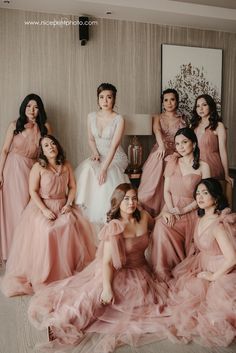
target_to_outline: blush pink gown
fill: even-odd
[[[15,229],[14,239],[8,260],[6,266],[6,272],[1,285],[1,289],[6,296],[12,296],[26,294],[31,294],[43,286],[51,282],[71,276],[74,272],[82,270],[95,256],[95,248],[91,240],[91,234],[93,231],[90,224],[82,215],[80,210],[77,206],[73,206],[72,211],[66,214],[59,214],[66,201],[66,192],[69,178],[69,174],[68,170],[58,173],[46,169],[42,173],[40,183],[40,195],[46,205],[58,217],[53,221],[47,219],[32,199],[22,214],[21,219],[18,225]]]
[[[91,345],[82,352],[92,353],[101,352],[105,353],[112,352],[117,346],[122,344],[139,345],[152,340],[164,338],[164,328],[161,321],[166,319],[161,314],[165,305],[167,289],[165,284],[161,284],[155,281],[145,258],[144,254],[149,242],[149,234],[144,234],[138,237],[130,238],[123,238],[124,225],[118,220],[113,220],[104,226],[99,235],[101,241],[98,249],[96,258],[86,269],[72,277],[52,284],[36,294],[31,300],[28,312],[29,319],[34,326],[39,329],[45,329],[50,325],[58,339],[52,343],[54,348],[61,345],[78,345],[78,352],[82,348],[84,339],[93,333],[98,333],[94,347],[91,340]],[[114,295],[114,302],[104,307],[100,302],[103,284],[102,271],[102,263],[103,249],[105,241],[109,241],[111,245],[114,270],[112,286]]]
[[[160,213],[161,209],[164,204],[163,194],[164,188],[164,180],[163,175],[166,162],[164,161],[165,157],[169,155],[174,153],[175,149],[174,140],[175,133],[181,128],[185,126],[184,120],[180,117],[176,119],[176,123],[170,130],[166,123],[163,115],[161,115],[160,121],[162,132],[162,136],[166,149],[165,156],[161,159],[157,157],[158,143],[156,143],[150,153],[148,158],[143,167],[143,170],[139,188],[138,191],[138,198],[144,208],[154,216]]]
[[[173,227],[168,226],[164,221],[163,218],[157,219],[153,232],[151,256],[151,261],[155,272],[160,280],[168,281],[171,275],[171,270],[188,255],[192,240],[195,225],[197,218],[197,211],[191,211],[191,212],[181,215],[180,219],[176,220]],[[194,201],[193,194],[194,188],[201,179],[201,175],[192,173],[184,176],[181,172],[178,161],[178,156],[176,153],[168,157],[169,161],[164,174],[170,178],[170,190],[174,207],[182,208],[188,205]]]
[[[205,131],[202,135],[200,135],[197,128],[194,130],[197,136],[200,150],[200,158],[208,164],[210,168],[211,176],[219,180],[223,180],[225,179],[223,166],[221,160],[219,149],[219,144],[218,137],[214,132],[213,130],[207,129]]]
[[[24,132],[14,135],[10,150],[7,156],[3,172],[4,183],[2,189],[0,189],[0,231],[2,251],[1,256],[4,260],[7,260],[12,242],[14,230],[20,219],[22,211],[23,211],[30,199],[29,192],[29,174],[32,167],[36,160],[38,153],[38,144],[40,136],[39,130],[37,125],[28,123],[25,127],[27,131],[27,136],[24,135]]]
[[[223,213],[200,233],[197,224],[194,235],[194,241],[196,249],[194,254],[187,257],[183,262],[176,266],[173,272],[174,279],[169,282],[170,288],[170,297],[168,301],[168,309],[170,316],[170,320],[169,324],[174,334],[171,338],[188,342],[192,340],[203,345],[210,346],[227,346],[233,341],[236,336],[236,266],[227,274],[220,276],[216,281],[208,281],[203,279],[197,278],[197,274],[202,271],[207,271],[214,272],[219,269],[225,260],[217,242],[214,237],[214,230],[219,224],[223,225],[227,234],[235,249],[236,249],[236,214],[227,213],[228,209],[221,212]]]

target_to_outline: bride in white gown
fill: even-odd
[[[76,168],[75,173],[77,184],[77,196],[74,202],[80,206],[91,222],[102,224],[106,221],[106,213],[110,207],[109,201],[113,191],[121,183],[129,182],[129,178],[124,172],[128,164],[128,160],[124,151],[120,145],[124,130],[125,123],[124,118],[113,110],[115,103],[117,89],[112,84],[106,83],[102,83],[97,90],[97,97],[100,111],[88,114],[88,140],[92,152],[92,156],[84,161]]]

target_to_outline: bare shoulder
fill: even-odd
[[[215,131],[216,131],[216,133],[224,132],[226,130],[225,126],[222,122],[218,122],[218,125]]]
[[[72,169],[71,163],[67,160],[66,159],[63,165],[64,167],[68,169]]]
[[[141,216],[141,220],[147,220],[148,221],[151,217],[149,213],[145,210],[144,209],[140,211]]]
[[[153,114],[152,116],[154,123],[156,121],[160,121],[161,115],[162,114]]]
[[[199,161],[200,167],[201,168],[205,168],[203,169],[209,168],[209,167],[208,163],[205,162],[201,160]]]
[[[208,163],[205,162],[200,160],[200,168],[202,176],[203,179],[208,178],[211,176],[210,165],[209,167]]]
[[[8,129],[14,131],[16,128],[16,121],[12,121],[9,125]]]
[[[34,164],[32,168],[31,167],[31,172],[32,172],[36,173],[42,171],[40,170],[45,169],[39,164],[41,163],[38,162],[34,163]]]

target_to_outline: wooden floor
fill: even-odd
[[[35,347],[36,343],[47,341],[46,333],[35,330],[28,321],[27,316],[27,308],[30,297],[28,296],[24,296],[6,299],[0,291],[0,353],[40,353]],[[194,344],[182,345],[184,344],[173,344],[166,340],[156,343],[143,346],[135,349],[128,346],[124,346],[116,350],[116,353],[194,353],[236,353],[236,343],[227,348],[214,348],[210,349]],[[77,347],[70,351],[76,353],[80,353],[81,349]],[[84,346],[83,352],[90,353]],[[3,275],[4,271],[2,268],[0,274]]]

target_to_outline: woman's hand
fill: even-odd
[[[181,209],[177,207],[173,207],[170,211],[171,214],[174,215],[181,215],[183,213]]]
[[[163,217],[164,221],[168,226],[173,227],[174,223],[175,223],[176,219],[175,215],[172,214],[168,212],[163,212],[162,215],[162,219]]]
[[[100,297],[100,301],[102,305],[107,305],[114,302],[114,299],[112,289],[103,289],[103,290]]]
[[[100,155],[99,154],[95,154],[90,157],[92,161],[100,161]]]
[[[99,185],[101,185],[105,183],[107,176],[107,170],[103,169],[101,169],[98,179]]]
[[[71,212],[72,208],[72,206],[71,205],[67,205],[67,204],[63,206],[61,210],[61,214],[66,214],[70,212]]]
[[[165,155],[166,149],[164,143],[163,145],[159,145],[158,149],[157,150],[157,155],[158,159],[163,159]]]
[[[234,184],[234,179],[229,176],[226,176],[225,179],[225,181],[231,185],[233,188]]]
[[[4,182],[3,175],[0,175],[0,190],[2,187]]]
[[[55,220],[57,217],[56,216],[50,209],[46,208],[42,210],[43,215],[49,220]]]
[[[207,271],[203,271],[199,273],[198,272],[197,278],[204,279],[209,281],[213,281],[215,280],[214,275],[214,273]]]

